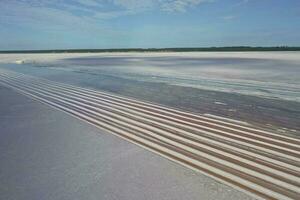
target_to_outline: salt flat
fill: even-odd
[[[47,54],[0,54],[1,67],[7,67],[6,62],[11,64],[8,68],[18,71],[48,78],[59,81],[91,87],[147,100],[196,112],[220,115],[238,120],[256,122],[269,126],[276,126],[281,132],[286,133],[286,128],[299,130],[300,102],[300,56],[298,52],[186,52],[184,53],[69,53]],[[189,98],[180,98],[184,96]]]
[[[0,170],[0,199],[31,200],[70,199],[122,199],[126,200],[155,199],[179,199],[196,199],[200,197],[204,199],[222,199],[226,200],[237,199],[253,199],[246,195],[214,180],[163,158],[127,142],[104,131],[96,128],[66,114],[28,98],[5,87],[0,86],[0,157],[1,161]]]
[[[64,91],[69,85],[65,85],[58,90],[51,87],[60,83],[89,88],[160,104],[182,110],[200,114],[205,117],[225,123],[232,123],[243,126],[257,127],[271,131],[274,138],[267,138],[275,143],[265,146],[247,137],[246,139],[254,142],[259,151],[266,151],[279,157],[274,156],[271,161],[282,162],[280,156],[287,157],[289,167],[294,165],[294,155],[297,151],[285,148],[290,147],[295,149],[294,145],[282,141],[277,141],[276,137],[299,136],[298,127],[299,112],[298,91],[298,77],[299,67],[297,53],[285,52],[263,53],[155,53],[147,54],[137,53],[115,54],[27,54],[1,55],[1,78],[3,82],[33,94],[40,94],[42,98],[49,98],[56,102],[61,102],[62,109],[73,108],[75,112],[84,110],[88,113],[100,114],[85,108],[93,103],[91,98],[86,105],[82,104],[87,96],[81,99],[75,91],[70,90],[70,97]],[[2,156],[5,163],[2,167],[4,184],[4,195],[19,194],[16,198],[30,198],[43,194],[47,200],[53,195],[57,198],[72,199],[74,194],[90,199],[94,196],[104,195],[106,199],[119,198],[121,194],[126,199],[151,198],[170,199],[194,199],[200,196],[206,199],[244,199],[249,197],[231,188],[216,182],[205,176],[196,174],[193,180],[177,171],[171,175],[180,178],[175,180],[167,174],[162,176],[163,184],[157,184],[158,178],[149,179],[143,176],[145,169],[151,174],[161,174],[166,168],[171,169],[177,165],[160,157],[119,139],[110,147],[104,145],[117,138],[102,130],[92,128],[87,124],[69,116],[21,96],[3,86],[1,93],[1,137],[4,138]],[[99,106],[104,107],[98,112],[113,115],[120,113],[120,109],[127,109],[111,104],[108,108],[103,101]],[[120,116],[116,118],[144,127],[153,124],[146,120],[142,125],[139,117],[133,116],[138,122]],[[283,187],[290,183],[294,188],[294,182],[286,177],[287,180],[277,179],[278,184]],[[143,164],[137,166],[119,162],[114,166],[114,159]],[[131,157],[131,152],[145,152],[145,155]],[[121,193],[108,190],[112,185],[116,185]],[[22,183],[29,179],[34,181],[26,187]],[[229,140],[244,141],[237,138],[230,138],[232,133],[228,132]],[[165,161],[151,160],[145,163],[151,156]],[[283,195],[294,196],[293,192],[284,191]],[[142,188],[143,184],[153,185],[158,187]],[[176,187],[183,184],[189,187],[181,190]],[[128,177],[128,171],[133,170],[135,175]],[[44,85],[45,79],[56,81]],[[17,166],[26,166],[21,168],[11,168],[13,163]],[[276,191],[272,186],[267,184],[266,188]],[[252,165],[254,161],[245,159],[248,164]],[[207,185],[215,186],[212,191],[208,189]],[[164,162],[170,163],[169,167],[164,168]],[[36,83],[31,83],[36,78],[27,78],[32,76],[37,77]],[[245,166],[241,164],[234,167],[238,169]],[[97,187],[102,187],[106,190],[97,191]],[[264,144],[266,138],[258,137]],[[261,176],[249,168],[252,174]],[[114,177],[117,170],[118,175],[121,179]],[[129,110],[126,115],[137,111]],[[66,94],[71,99],[63,99]],[[105,109],[113,109],[110,114]],[[175,187],[176,192],[168,190]],[[285,146],[276,146],[278,142]],[[30,156],[30,152],[39,152]],[[108,163],[103,169],[102,163]],[[81,166],[80,160],[86,161]],[[61,96],[57,96],[55,92],[59,92]],[[122,142],[128,146],[123,148]],[[232,174],[238,175],[233,169]],[[270,168],[271,172],[278,170]],[[45,193],[45,188],[51,189]],[[94,138],[87,140],[83,137]],[[116,170],[110,171],[111,166]],[[292,173],[283,171],[278,173]],[[162,131],[165,135],[170,133]],[[247,153],[243,147],[242,152]],[[218,139],[221,135],[215,135]],[[23,186],[23,190],[17,189]]]
[[[287,100],[300,102],[300,95],[299,90],[300,80],[298,75],[300,74],[300,52],[201,52],[199,53],[103,53],[99,54],[95,53],[88,53],[82,54],[78,53],[46,54],[24,54],[0,55],[1,63],[36,64],[40,64],[59,67],[84,71],[92,71],[98,73],[122,77],[137,80],[153,82],[162,82],[170,84],[187,86],[202,89],[217,91],[230,92],[258,96],[262,96],[268,98],[278,98]]]
[[[299,195],[299,165],[300,139],[275,133],[271,130],[263,130],[248,123],[211,115],[198,115],[159,105],[132,99],[104,92],[68,85],[7,70],[0,69],[0,83],[20,93],[54,108],[62,111],[121,138],[194,170],[207,175],[229,185],[239,189],[258,198],[267,199],[273,198],[296,199]]]

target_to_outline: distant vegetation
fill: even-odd
[[[88,53],[93,52],[91,53],[112,52],[215,52],[220,51],[224,52],[243,51],[300,51],[300,47],[290,47],[286,46],[270,47],[260,47],[240,46],[236,46],[232,47],[214,47],[192,48],[136,48],[104,49],[68,49],[46,50],[16,50],[4,51],[0,51],[0,53]]]

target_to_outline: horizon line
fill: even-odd
[[[279,46],[222,46],[200,47],[171,47],[151,48],[153,47],[147,48],[138,48],[140,47],[134,48],[90,48],[92,49],[86,48],[73,48],[59,49],[61,48],[55,49],[34,49],[12,50],[0,50],[0,53],[52,53],[58,53],[79,52],[88,53],[88,51],[93,52],[124,52],[141,51],[139,52],[148,51],[152,52],[161,51],[179,52],[181,51],[185,52],[194,51],[234,51],[274,51],[282,50],[289,51],[300,51],[300,46],[286,46],[283,45]]]

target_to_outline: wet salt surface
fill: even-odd
[[[228,186],[222,184],[206,176],[174,163],[160,156],[143,149],[64,113],[30,99],[7,88],[0,86],[0,199],[12,200],[72,200],[76,199],[89,200],[113,200],[117,199],[124,200],[136,200],[145,199],[154,200],[158,199],[165,200],[192,200],[199,199],[212,200],[216,199],[227,200],[252,199],[252,198]]]
[[[47,78],[53,80],[107,91],[162,104],[194,112],[213,114],[267,126],[300,130],[300,77],[300,52],[258,52],[244,53],[240,52],[222,53],[210,52],[208,53],[127,53],[120,54],[116,53],[100,54],[73,54],[7,55],[2,55],[2,63],[21,59],[23,64],[0,64],[0,66],[17,71]]]
[[[267,98],[281,99],[300,102],[300,58],[299,62],[268,58],[246,58],[232,57],[234,58],[221,57],[217,58],[213,57],[194,57],[170,56],[142,57],[124,56],[122,57],[101,57],[79,58],[71,58],[60,60],[58,63],[83,73],[91,73],[102,74],[136,80],[152,82],[160,82],[175,85],[191,87],[208,90],[259,96]]]
[[[169,199],[250,199],[248,196],[198,173],[194,172],[92,127],[83,122],[35,102],[21,95],[0,87],[0,160],[0,199],[100,199]],[[102,54],[94,55],[90,54],[28,55],[0,55],[0,67],[23,73],[83,87],[93,88],[162,104],[193,112],[226,117],[244,122],[273,127],[281,134],[291,134],[299,135],[300,105],[296,97],[294,100],[291,91],[295,85],[299,85],[298,74],[298,54],[294,53],[250,54],[226,54],[216,55],[212,54],[166,54],[162,55],[154,54],[148,56],[144,54]],[[259,95],[252,93],[256,86],[249,89],[243,85],[249,95],[242,94],[236,84],[241,81],[252,82],[263,82],[269,88],[268,83],[272,80],[279,92],[274,94],[263,91]],[[215,81],[226,80],[217,86],[213,85],[212,89],[199,87],[212,85],[211,78]],[[288,93],[290,99],[281,98],[280,93]],[[279,67],[289,65],[285,70]],[[15,60],[22,60],[16,65]],[[284,91],[286,85],[291,87]],[[221,88],[230,90],[222,92]],[[284,88],[278,89],[277,84]],[[260,71],[261,65],[265,67]]]
[[[281,99],[300,102],[300,52],[252,52],[248,53],[242,52],[223,53],[211,52],[205,53],[153,53],[145,54],[137,53],[119,54],[115,53],[107,54],[77,54],[73,55],[67,54],[54,55],[48,54],[35,55],[31,56],[25,55],[23,60],[21,55],[17,58],[1,55],[2,60],[13,61],[19,64],[23,64],[30,63],[38,67],[50,67],[63,70],[77,71],[83,73],[89,73],[112,76],[141,81],[165,83],[175,85],[191,87],[213,91],[217,91],[259,96],[266,98]]]

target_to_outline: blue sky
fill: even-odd
[[[29,49],[53,49],[76,48],[129,48],[140,47],[144,48],[177,47],[234,46],[239,45],[264,46],[283,45],[300,46],[300,0],[294,0],[50,0],[0,0],[0,50]]]

